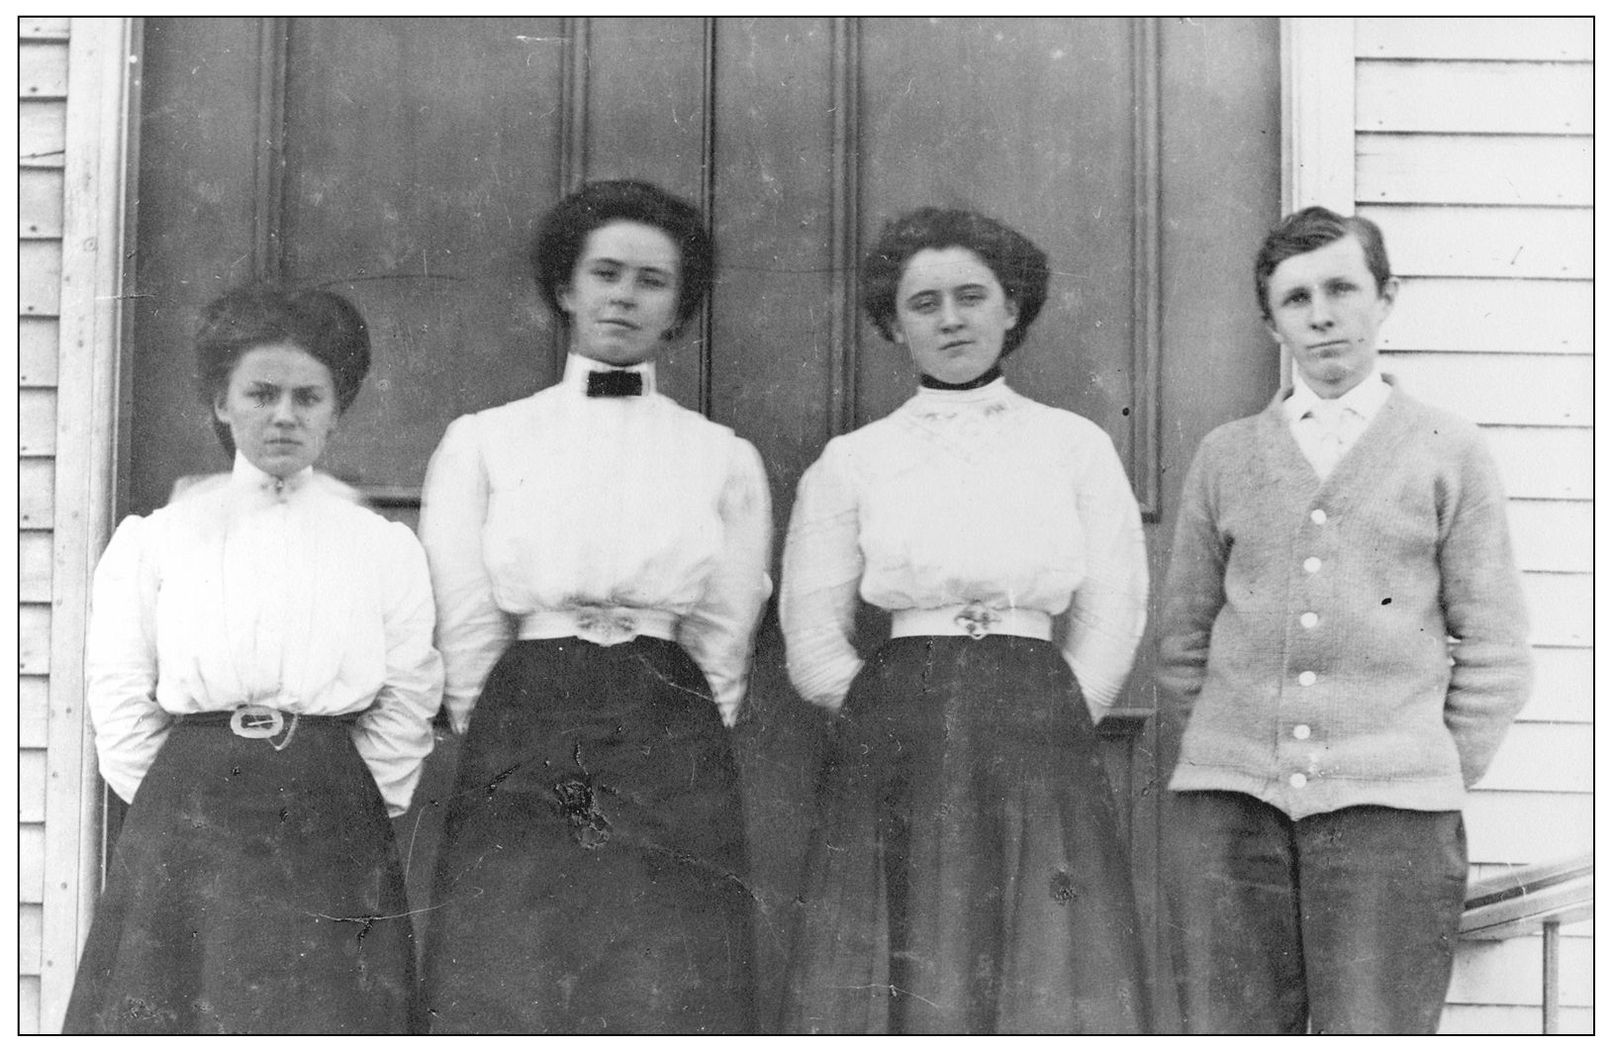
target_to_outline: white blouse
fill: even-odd
[[[1114,448],[1105,432],[1084,417],[1026,399],[1000,379],[976,390],[921,390],[893,414],[831,441],[801,480],[786,543],[780,606],[790,679],[804,699],[837,709],[863,663],[854,649],[856,597],[887,610],[928,609],[979,601],[996,610],[1029,609],[1065,618],[1061,649],[1079,682],[1095,721],[1113,703],[1127,677],[1145,623],[1148,579],[1140,512]]]
[[[441,702],[442,664],[431,643],[433,611],[424,552],[406,525],[387,521],[356,502],[352,489],[309,468],[280,483],[238,454],[232,473],[200,482],[148,517],[129,516],[119,525],[95,572],[86,660],[89,705],[103,777],[119,796],[131,801],[165,740],[174,716],[261,704],[296,714],[341,715],[366,710],[351,731],[392,815],[404,813],[433,742],[430,721]]]
[[[675,637],[704,673],[725,724],[734,725],[748,681],[754,634],[771,587],[767,572],[771,541],[770,499],[760,456],[750,443],[655,391],[653,362],[640,365],[645,394],[625,397],[587,397],[585,391],[593,361],[572,354],[559,383],[522,400],[460,418],[451,424],[427,468],[420,532],[427,551],[438,608],[438,641],[446,666],[445,704],[456,731],[464,732],[488,672],[513,639],[515,619],[534,613],[600,607],[659,610],[679,616]]]

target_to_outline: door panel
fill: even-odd
[[[277,235],[280,275],[295,285],[316,284],[351,297],[370,322],[376,357],[372,374],[334,443],[326,466],[334,473],[368,485],[418,486],[427,460],[448,422],[458,415],[535,391],[554,379],[550,323],[533,287],[525,254],[537,217],[559,194],[558,142],[562,121],[557,97],[565,53],[558,19],[316,19],[296,19],[286,32],[282,150],[284,172]]]
[[[227,468],[190,386],[190,335],[197,309],[220,290],[255,275],[329,287],[354,298],[371,324],[376,363],[325,464],[411,522],[427,458],[454,416],[521,397],[553,381],[563,351],[529,277],[526,254],[538,216],[581,178],[652,179],[705,206],[719,253],[710,307],[660,361],[663,389],[751,439],[767,463],[780,541],[799,477],[832,435],[886,414],[911,393],[915,379],[904,351],[883,341],[857,310],[856,262],[885,219],[919,204],[971,205],[1021,228],[1049,253],[1054,274],[1045,311],[1006,370],[1017,389],[1095,420],[1113,437],[1147,512],[1152,578],[1160,580],[1182,470],[1200,436],[1214,424],[1258,408],[1269,395],[1277,364],[1248,300],[1246,260],[1278,205],[1277,35],[1274,20],[689,18],[525,19],[152,19],[145,32],[129,485],[120,508],[143,513],[163,503],[177,477]],[[773,609],[762,628],[745,720],[736,733],[750,822],[762,1014],[776,1011],[825,721],[790,690]],[[1165,943],[1158,882],[1159,802],[1172,744],[1151,718],[1150,639],[1121,703],[1141,712],[1106,723],[1111,776],[1132,838],[1133,869],[1151,936]],[[399,830],[416,909],[426,908],[440,801],[449,791],[456,748],[445,740]],[[1157,1015],[1169,1022],[1174,1003],[1163,948],[1152,948]],[[884,623],[869,614],[865,642],[878,643]]]

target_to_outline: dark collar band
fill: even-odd
[[[922,372],[920,376],[920,385],[925,388],[938,390],[961,391],[974,389],[982,387],[994,381],[1002,376],[1001,368],[995,363],[991,368],[975,379],[962,383],[948,383]]]

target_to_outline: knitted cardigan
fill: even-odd
[[[1187,723],[1171,790],[1235,790],[1255,796],[1296,818],[1362,803],[1417,810],[1456,810],[1489,764],[1509,723],[1530,694],[1531,670],[1523,596],[1508,541],[1504,492],[1476,426],[1412,399],[1397,387],[1354,446],[1321,483],[1292,436],[1282,409],[1286,389],[1262,413],[1221,426],[1204,440],[1189,470],[1164,597],[1159,684]]]

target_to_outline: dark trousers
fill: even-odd
[[[1294,821],[1278,809],[1240,792],[1192,791],[1173,795],[1174,918],[1180,931],[1178,963],[1179,990],[1188,1027],[1193,1033],[1264,1033],[1425,1034],[1436,1032],[1451,972],[1453,952],[1466,891],[1466,844],[1460,811],[1428,812],[1359,805]]]

